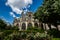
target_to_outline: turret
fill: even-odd
[[[24,10],[21,15],[22,21],[25,21],[25,17]]]

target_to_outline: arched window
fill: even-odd
[[[28,27],[32,27],[32,23],[30,23],[29,22]]]
[[[16,26],[19,27],[19,24],[17,22]]]
[[[24,22],[22,25],[22,29],[25,30],[26,28],[26,24]]]
[[[38,23],[35,23],[34,25],[37,29],[38,27]]]

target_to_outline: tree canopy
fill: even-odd
[[[39,7],[37,11],[36,11],[34,15],[35,17],[35,19],[37,19],[43,22],[43,23],[47,23],[54,24],[56,26],[60,21],[60,0],[44,0],[43,4],[41,4],[43,5]]]

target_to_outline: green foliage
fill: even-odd
[[[2,40],[9,36],[13,31],[11,30],[4,30],[6,31],[2,31],[0,35],[1,40]]]
[[[60,40],[60,38],[52,38],[52,40]]]
[[[37,28],[33,27],[31,27],[26,30],[29,30],[31,32],[38,32],[43,33],[44,31],[44,29]]]
[[[32,33],[28,34],[27,38],[29,39],[27,40],[34,40],[34,35],[35,34]]]
[[[52,30],[48,30],[48,34],[56,38],[60,38],[60,31],[59,31],[55,29],[50,29]]]
[[[7,25],[5,21],[1,19],[0,20],[0,30],[4,30]]]
[[[42,5],[42,6],[39,7],[37,11],[36,11],[34,15],[35,17],[33,18],[37,19],[43,23],[46,23],[53,24],[56,28],[59,22],[60,25],[60,0],[44,0],[44,1]]]
[[[13,34],[13,33],[9,35],[4,38],[4,40],[19,40],[20,36],[17,34]]]
[[[47,38],[50,39],[48,38],[48,35],[45,34],[45,33],[41,33],[37,31],[36,32],[33,31],[31,32],[29,31],[29,32],[27,32],[28,30],[25,31],[17,31],[17,30],[5,30],[5,31],[1,32],[0,36],[1,40],[23,40],[24,39],[25,40],[25,39],[28,39],[28,40],[36,40],[37,38],[38,40],[47,39]],[[35,28],[34,30],[36,30]],[[46,38],[47,37],[47,38]]]
[[[25,32],[22,32],[20,36],[21,36],[22,39],[26,39],[27,35]]]
[[[0,19],[0,31],[9,30],[10,30],[14,27],[10,26],[12,25],[6,22],[2,19]]]
[[[12,30],[19,30],[18,26],[14,26],[13,25]]]

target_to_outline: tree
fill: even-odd
[[[7,25],[5,21],[1,19],[0,20],[0,28],[1,30],[5,29],[5,28]]]
[[[35,19],[36,17],[37,19],[42,21],[42,22],[46,24],[47,22],[50,26],[52,24],[56,26],[57,28],[57,22],[60,22],[60,0],[44,0],[44,2],[41,7],[40,6],[34,15],[35,15]],[[51,27],[50,28],[51,30]]]
[[[58,0],[46,0],[48,1],[45,0],[45,1],[44,5],[47,7],[45,7],[47,11],[46,13],[48,13],[49,17],[48,15],[48,19],[47,22],[56,26],[57,28],[57,22],[60,22],[60,17],[59,19],[60,15],[60,8],[59,10],[60,6],[60,1]]]
[[[34,19],[38,19],[39,20],[40,28],[44,17],[43,8],[43,6],[39,7],[38,9],[34,14]]]

